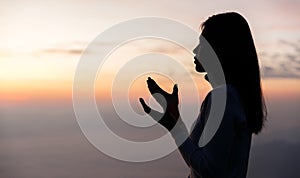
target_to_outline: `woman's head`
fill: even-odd
[[[202,25],[202,37],[204,37],[213,49],[217,56],[221,64],[224,74],[226,83],[235,86],[242,100],[247,117],[250,130],[254,133],[258,133],[262,128],[266,115],[266,109],[261,89],[260,78],[260,74],[257,54],[249,26],[247,22],[240,14],[233,12],[219,14],[209,17]],[[203,72],[202,66],[196,63],[196,70],[199,72]],[[201,53],[199,56],[201,62]]]

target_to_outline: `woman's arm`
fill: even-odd
[[[179,129],[177,131],[171,132],[178,146],[180,152],[183,158],[190,168],[196,172],[204,177],[215,177],[222,176],[226,170],[230,166],[228,161],[232,153],[231,151],[236,135],[235,121],[237,116],[236,111],[240,107],[230,93],[227,97],[227,101],[225,111],[220,125],[217,131],[213,137],[208,144],[203,147],[199,147],[199,144],[195,144],[189,137],[182,143],[182,139],[186,136],[185,129],[179,130],[185,126],[178,126]],[[202,112],[207,112],[204,114],[209,114],[210,105]]]
[[[234,141],[235,133],[234,123],[235,117],[235,113],[236,103],[231,95],[227,95],[227,101],[224,115],[221,123],[217,131],[213,137],[208,144],[207,143],[204,147],[200,147],[191,140],[185,125],[181,119],[179,114],[178,107],[178,90],[175,86],[172,94],[167,93],[159,87],[153,79],[149,78],[147,82],[149,90],[152,95],[158,93],[164,96],[167,105],[164,113],[160,113],[150,108],[141,98],[140,100],[145,112],[149,114],[153,119],[157,121],[163,126],[170,131],[175,141],[179,148],[181,154],[184,159],[189,166],[200,175],[207,177],[214,177],[217,175],[222,175],[226,169],[228,165],[228,160],[230,156],[231,152],[231,147]],[[209,107],[204,110],[209,114],[210,108]],[[155,98],[160,104],[162,103],[159,98]]]

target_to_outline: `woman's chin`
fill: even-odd
[[[206,71],[202,68],[196,66],[195,69],[197,72],[202,73],[206,73]]]
[[[195,63],[195,70],[200,73],[202,73],[206,72],[202,65],[200,64]]]

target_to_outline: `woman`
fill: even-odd
[[[258,134],[262,129],[266,116],[266,109],[261,89],[259,65],[256,51],[249,26],[244,18],[240,14],[233,12],[228,13],[218,14],[207,19],[202,25],[202,35],[214,50],[219,60],[223,70],[225,78],[224,82],[211,82],[213,89],[206,97],[201,106],[200,114],[190,135],[187,137],[188,132],[180,118],[180,114],[178,108],[178,92],[177,85],[174,84],[173,93],[169,94],[160,88],[153,79],[148,78],[147,82],[149,90],[151,94],[158,93],[164,96],[167,103],[165,113],[161,114],[153,110],[141,98],[140,100],[145,112],[149,114],[163,126],[170,131],[178,146],[180,152],[185,161],[190,168],[190,178],[195,178],[199,177],[204,178],[222,177],[235,178],[246,178],[252,134]],[[213,93],[221,93],[226,90],[226,104],[221,123],[209,143],[202,147],[199,146],[200,137],[203,132],[211,108],[212,96]],[[195,68],[197,72],[206,72],[214,79],[214,72],[206,71],[201,64],[209,61],[209,57],[204,55],[206,50],[205,45],[200,43],[194,50],[195,58]],[[163,105],[162,100],[154,95],[153,95],[160,104]],[[185,139],[182,144],[181,139]]]

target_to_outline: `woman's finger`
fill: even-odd
[[[173,90],[172,94],[174,95],[178,95],[178,87],[176,83],[173,88]]]
[[[145,112],[151,116],[154,120],[158,122],[163,116],[163,113],[158,112],[158,111],[152,109],[147,105],[143,99],[144,98],[139,98],[139,100]]]
[[[150,113],[151,109],[145,102],[143,99],[144,98],[139,98],[139,100],[145,112],[148,114]]]
[[[168,95],[166,94],[168,93],[164,91],[152,78],[148,77],[147,83],[148,85],[149,90],[151,94],[158,93],[162,94],[164,96]]]

